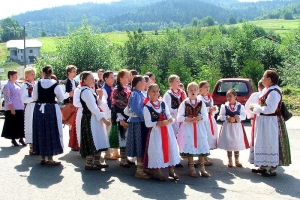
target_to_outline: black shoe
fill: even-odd
[[[23,144],[21,145],[23,146],[27,146],[27,145],[24,141],[22,137],[20,140],[19,138],[19,143]]]
[[[14,138],[11,142],[13,145],[14,146],[19,146],[19,145],[15,140]]]
[[[262,173],[263,178],[264,177],[268,177],[277,176],[277,173],[276,172],[272,172],[268,171],[264,173]]]
[[[259,169],[253,169],[251,170],[253,174],[254,173],[265,173],[268,171],[265,169],[257,168]]]
[[[180,164],[176,164],[175,167],[183,167],[183,164],[179,163]]]

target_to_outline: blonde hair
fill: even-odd
[[[24,75],[26,80],[28,75],[30,72],[35,72],[35,69],[31,67],[26,67],[24,71]]]
[[[187,89],[188,90],[190,89],[188,88],[195,86],[199,91],[199,87],[197,83],[196,82],[192,82],[188,84]]]
[[[174,74],[172,75],[170,75],[168,79],[168,82],[171,83],[176,79],[178,78],[179,80],[179,76]]]

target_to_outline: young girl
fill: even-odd
[[[145,97],[141,92],[145,87],[145,81],[143,77],[138,75],[133,78],[132,87],[135,88],[132,92],[129,99],[129,106],[133,114],[129,119],[128,136],[126,146],[126,152],[127,156],[132,157],[137,157],[137,170],[135,174],[136,178],[146,179],[150,179],[150,176],[145,173],[143,167],[143,160],[147,135],[148,131],[147,127],[145,126],[143,110]]]
[[[237,93],[231,88],[226,94],[227,102],[221,106],[219,117],[221,121],[225,121],[224,122],[221,129],[220,136],[218,142],[218,148],[222,149],[227,150],[228,160],[228,167],[233,167],[232,156],[232,151],[234,151],[235,161],[235,167],[242,167],[242,165],[239,161],[239,151],[249,148],[249,144],[246,135],[243,125],[241,121],[246,119],[246,113],[243,105],[237,102]]]
[[[34,155],[32,144],[32,127],[33,113],[35,104],[33,99],[32,98],[32,93],[35,82],[34,81],[35,75],[35,71],[33,68],[29,67],[28,67],[24,69],[25,77],[25,81],[21,89],[21,99],[25,106],[25,124],[24,122],[25,128],[25,133],[26,143],[29,144],[30,149],[29,150],[29,155]]]
[[[105,125],[109,126],[110,122],[105,119],[105,113],[101,112],[98,106],[97,99],[96,95],[91,88],[94,84],[94,78],[92,72],[82,72],[81,85],[80,102],[81,100],[82,109],[77,112],[82,111],[81,124],[81,135],[79,143],[80,145],[80,152],[81,156],[86,158],[86,162],[85,167],[86,170],[98,170],[109,166],[105,164],[101,164],[100,159],[101,151],[105,151],[109,146],[108,138],[106,130]],[[102,97],[99,97],[100,102]]]
[[[198,97],[199,98],[200,98],[205,105],[207,109],[208,113],[208,120],[205,124],[206,129],[207,133],[208,142],[210,149],[214,149],[217,148],[217,144],[218,132],[217,124],[215,119],[214,116],[218,111],[218,109],[214,104],[213,100],[210,94],[209,93],[209,83],[206,81],[201,81],[199,85],[200,93]],[[207,166],[212,165],[212,162],[207,159],[207,157],[205,157],[205,163],[203,163]]]
[[[147,97],[147,90],[149,86],[150,84],[151,86],[151,78],[150,80],[149,76],[145,75],[142,77],[145,79],[146,85],[145,83],[145,88],[141,91],[144,96]]]
[[[128,132],[127,133],[128,126],[128,122],[127,124],[128,117],[124,114],[124,110],[128,104],[128,99],[131,92],[129,87],[128,87],[130,72],[125,69],[121,69],[118,73],[117,78],[117,83],[112,93],[112,109],[111,116],[112,126],[109,138],[111,148],[120,148],[120,155],[121,157],[120,166],[127,168],[135,164],[128,160],[126,156],[126,144]],[[118,155],[113,155],[116,156]]]
[[[194,166],[193,157],[199,157],[200,165],[200,175],[204,177],[208,177],[211,175],[206,172],[204,165],[204,159],[209,153],[209,147],[207,139],[207,135],[205,125],[205,123],[208,119],[208,115],[206,107],[204,103],[197,97],[199,90],[198,84],[194,82],[188,84],[187,90],[188,92],[188,97],[180,105],[177,118],[178,122],[182,123],[178,132],[177,138],[180,154],[188,157],[188,160],[190,171],[189,175],[192,177],[198,177]]]
[[[173,121],[168,108],[163,100],[158,100],[159,94],[160,96],[158,84],[151,84],[148,88],[149,101],[146,103],[143,111],[145,119],[145,123],[148,128],[151,128],[149,132],[147,143],[147,152],[145,152],[145,157],[144,159],[145,167],[150,168],[156,168],[158,173],[159,180],[164,181],[165,179],[161,171],[161,168],[169,167],[169,176],[177,179],[180,177],[174,173],[173,167],[180,162],[180,158],[179,153],[177,142],[171,124]]]

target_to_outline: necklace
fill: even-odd
[[[192,102],[194,101],[190,99],[190,103],[193,108],[195,108],[196,107],[198,102],[196,101],[198,100],[194,100],[196,102],[194,103]]]
[[[229,109],[233,112],[234,112],[236,104],[236,103],[233,105],[229,104]]]
[[[150,101],[150,102],[152,105],[154,109],[159,109],[160,107],[160,101],[156,101],[158,102],[158,105],[155,105],[153,101]]]
[[[207,96],[202,96],[204,100],[208,102],[209,100],[210,102],[210,98]]]
[[[177,97],[181,96],[181,92],[182,91],[178,90],[176,92],[172,89],[171,88],[172,93]]]

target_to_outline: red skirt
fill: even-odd
[[[75,115],[74,120],[73,120],[70,133],[69,144],[68,146],[74,149],[79,149],[78,141],[77,138],[76,125],[76,121],[77,109],[75,114],[74,112]]]

